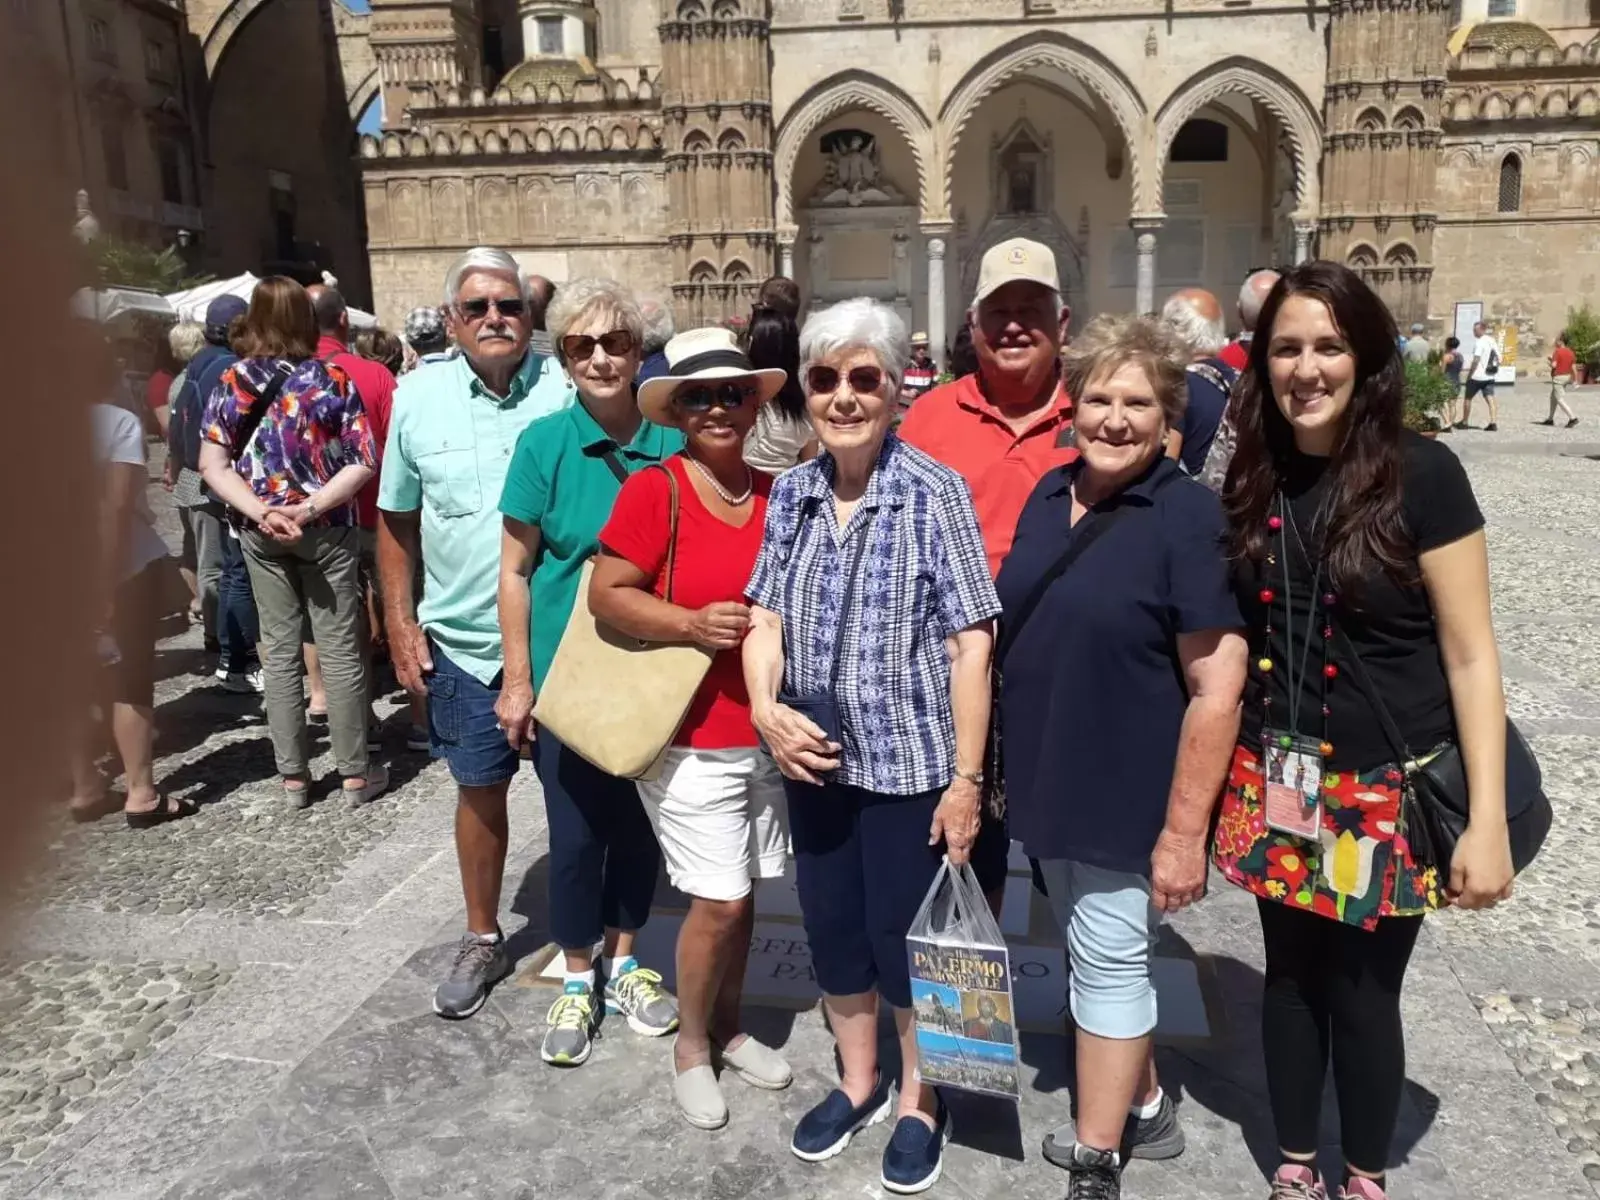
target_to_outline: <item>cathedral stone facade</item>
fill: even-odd
[[[1456,301],[1481,301],[1490,321],[1523,326],[1525,345],[1547,339],[1599,278],[1600,5],[1594,0],[1317,0],[1297,8],[1227,0],[618,0],[373,0],[361,15],[332,0],[351,117],[376,96],[382,131],[358,141],[360,223],[377,311],[392,321],[414,304],[437,303],[446,264],[465,247],[486,242],[508,247],[529,270],[557,279],[604,273],[672,301],[682,322],[713,321],[745,313],[759,280],[776,271],[797,277],[812,305],[866,293],[893,305],[941,346],[962,319],[984,249],[1021,233],[1053,247],[1075,312],[1149,310],[1177,286],[1201,285],[1229,298],[1248,269],[1321,255],[1351,263],[1371,281],[1402,321],[1450,327]],[[193,0],[191,13],[221,4],[222,37],[284,0]]]

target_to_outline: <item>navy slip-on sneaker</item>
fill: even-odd
[[[836,1088],[801,1118],[792,1137],[791,1148],[796,1157],[808,1162],[820,1162],[831,1158],[842,1152],[857,1131],[884,1120],[888,1114],[891,1101],[888,1084],[880,1075],[871,1094],[863,1105],[856,1107],[842,1090]]]
[[[939,1179],[942,1169],[942,1151],[951,1134],[951,1115],[940,1097],[935,1124],[932,1130],[917,1117],[907,1116],[898,1121],[883,1155],[881,1181],[884,1188],[898,1194],[915,1194],[927,1190]]]

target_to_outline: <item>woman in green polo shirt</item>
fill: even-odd
[[[549,333],[579,395],[576,405],[529,424],[518,440],[499,504],[504,517],[499,604],[505,675],[496,714],[514,747],[531,741],[547,810],[549,837],[549,904],[552,935],[565,953],[565,987],[550,1011],[541,1054],[546,1063],[574,1067],[586,1061],[599,1017],[593,946],[604,938],[601,967],[606,1011],[625,1015],[633,1030],[652,1037],[671,1033],[678,1025],[677,1002],[663,989],[660,974],[640,967],[632,955],[635,935],[648,919],[661,853],[633,781],[609,776],[530,723],[533,704],[571,613],[583,564],[598,551],[598,537],[626,477],[681,450],[683,434],[642,420],[632,387],[640,362],[644,325],[635,297],[615,281],[587,279],[571,282],[559,291],[546,316]]]

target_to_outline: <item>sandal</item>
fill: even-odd
[[[129,829],[147,829],[166,823],[195,815],[199,812],[199,807],[187,798],[158,794],[158,804],[156,808],[147,812],[124,812]],[[168,807],[176,804],[176,808]]]
[[[287,777],[282,780],[282,785],[291,806],[296,809],[308,808],[311,802],[309,780],[298,777]]]

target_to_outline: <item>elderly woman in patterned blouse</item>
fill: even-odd
[[[902,320],[883,304],[864,299],[844,302],[810,317],[801,333],[801,372],[822,454],[781,477],[772,488],[761,551],[747,592],[754,608],[743,656],[755,725],[786,778],[800,902],[818,980],[843,1065],[842,1084],[802,1118],[793,1136],[792,1152],[810,1162],[842,1152],[855,1131],[888,1116],[890,1083],[878,1073],[876,1042],[878,996],[893,1006],[902,1057],[898,1121],[883,1160],[882,1183],[893,1192],[920,1192],[937,1178],[950,1117],[934,1089],[919,1082],[904,937],[945,851],[954,863],[966,862],[979,828],[979,794],[990,703],[988,672],[997,602],[970,493],[961,477],[890,432],[910,340]]]

